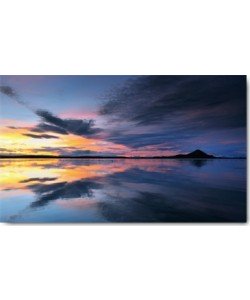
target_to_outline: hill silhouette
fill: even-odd
[[[179,158],[198,158],[196,159],[201,158],[215,158],[215,156],[211,155],[208,154],[198,149],[190,153],[186,154],[180,154],[172,157]]]

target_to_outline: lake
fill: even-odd
[[[1,169],[0,180],[0,216],[1,222],[21,223],[106,222],[153,222],[157,223],[166,222],[246,222],[246,159],[212,159],[208,160],[174,159],[11,159],[1,159],[0,164]]]

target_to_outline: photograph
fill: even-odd
[[[246,75],[180,75],[66,76],[7,76],[1,75],[0,80],[1,119],[0,124],[1,137],[0,162],[1,169],[0,180],[1,206],[0,213],[0,222],[15,223],[195,223],[242,223],[247,222],[246,186]]]

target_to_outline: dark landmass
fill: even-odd
[[[131,157],[125,156],[70,156],[61,155],[63,156],[47,155],[0,155],[0,159],[21,159],[19,158],[26,159],[24,158],[31,159],[39,159],[43,158],[48,159],[59,159],[63,158],[72,159],[246,159],[246,157],[219,157],[212,155],[210,155],[198,149],[190,153],[186,154],[180,154],[173,156],[146,156],[148,157],[142,156],[129,156]]]
[[[215,156],[211,155],[208,154],[198,149],[199,150],[196,150],[190,153],[186,154],[180,154],[173,157],[177,158],[207,158],[205,159],[210,158],[215,158]]]

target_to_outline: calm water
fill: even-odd
[[[246,218],[246,160],[239,160],[149,160],[129,160],[121,159],[117,160],[105,159],[51,159],[29,160],[21,159],[19,160],[0,160],[1,171],[0,178],[0,213],[1,221],[18,223],[37,222],[244,222]]]

